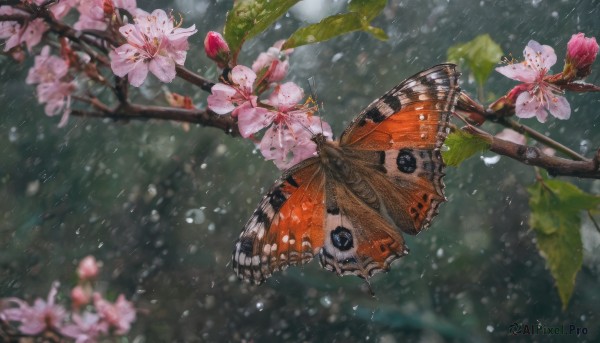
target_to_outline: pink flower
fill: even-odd
[[[88,280],[96,278],[99,272],[99,265],[94,256],[90,255],[82,259],[79,264],[77,269],[77,273],[81,281],[82,280]]]
[[[41,41],[43,33],[47,31],[48,27],[41,17],[30,21],[26,21],[23,26],[15,21],[0,21],[0,39],[6,39],[4,51],[8,51],[13,48],[24,43],[25,43],[29,51]],[[28,13],[14,8],[10,6],[0,6],[0,15],[24,15],[28,16]]]
[[[135,18],[135,24],[128,24],[118,29],[128,42],[110,52],[111,66],[114,73],[120,77],[129,76],[129,82],[134,86],[139,87],[147,77],[148,70],[163,82],[171,82],[176,76],[175,64],[184,65],[188,48],[187,38],[197,32],[194,25],[186,29],[174,27],[174,18],[169,16],[161,9],[153,11],[151,15],[142,15]]]
[[[538,42],[531,40],[528,44],[524,51],[525,60],[520,63],[516,63],[501,67],[495,68],[498,72],[512,79],[523,82],[527,85],[526,90],[520,93],[516,100],[516,116],[523,118],[530,118],[536,116],[541,123],[546,121],[548,112],[558,119],[568,119],[570,116],[570,105],[564,97],[556,94],[561,94],[562,92],[558,87],[544,80],[544,78],[548,72],[550,67],[556,63],[556,55],[552,47],[545,45],[541,46]]]
[[[123,294],[119,295],[117,301],[113,304],[103,299],[99,293],[94,293],[94,304],[99,315],[104,320],[110,325],[116,329],[115,334],[122,335],[126,333],[130,330],[131,324],[136,318],[136,312],[131,302],[127,301]]]
[[[85,312],[81,315],[75,314],[72,317],[73,324],[66,325],[60,332],[66,336],[75,339],[75,343],[94,343],[98,341],[97,338],[103,334],[108,334],[108,323],[102,320],[98,315],[89,312]]]
[[[60,20],[67,14],[69,10],[77,4],[80,0],[59,0],[54,3],[50,3],[48,7],[50,11],[55,17],[55,18]],[[48,0],[20,0],[24,3],[33,4],[40,6],[44,5]]]
[[[45,103],[45,113],[49,116],[54,116],[58,114],[62,111],[62,116],[58,126],[63,128],[67,123],[71,108],[70,109],[71,101],[71,95],[76,88],[76,83],[55,81],[57,82],[42,83],[37,86],[37,91],[38,101],[41,105]]]
[[[511,129],[506,128],[496,135],[495,137],[521,145],[525,145],[526,143],[526,137],[518,132]]]
[[[14,303],[17,307],[3,310],[0,315],[8,321],[16,322],[20,322],[19,331],[27,335],[37,335],[48,329],[60,330],[66,314],[65,309],[61,306],[55,304],[55,299],[57,292],[58,282],[54,282],[48,296],[47,301],[38,298],[34,301],[34,305],[30,306],[22,300],[17,298],[10,298],[6,299],[8,303]]]
[[[566,62],[563,74],[566,79],[582,79],[591,73],[591,67],[597,56],[599,50],[599,46],[594,37],[586,38],[583,33],[579,33],[572,36],[567,45],[567,51]]]
[[[78,30],[84,30],[88,29],[104,31],[108,26],[107,19],[110,18],[111,13],[105,13],[105,8],[121,8],[126,10],[135,16],[138,12],[136,0],[85,0],[80,2],[78,9],[80,16],[78,21],[74,24],[74,28]]]
[[[34,65],[29,71],[26,81],[27,84],[50,83],[58,81],[68,73],[68,65],[66,61],[58,56],[50,55],[50,46],[44,46],[39,56],[36,55]]]
[[[288,57],[293,51],[293,49],[281,50],[281,49],[286,40],[280,40],[274,44],[274,46],[268,49],[268,51],[260,54],[252,66],[253,71],[257,74],[263,72],[268,82],[278,82],[286,77],[289,67]]]
[[[319,118],[311,115],[310,108],[299,104],[304,96],[302,89],[292,82],[288,82],[277,87],[271,95],[268,102],[278,111],[270,111],[261,115],[255,113],[250,117],[241,112],[238,116],[240,131],[257,131],[273,123],[265,133],[260,144],[260,150],[266,160],[273,160],[277,167],[281,169],[286,169],[302,161],[307,158],[316,155],[316,144],[311,140],[316,133],[321,133],[329,138],[333,137],[330,126]]]
[[[220,33],[212,31],[209,31],[204,41],[204,46],[207,57],[208,57],[216,62],[220,68],[224,68],[227,66],[230,59],[230,49],[227,43]]]
[[[72,289],[71,294],[70,294],[73,307],[78,308],[89,303],[91,296],[91,291],[86,291],[82,286],[78,285]]]
[[[255,108],[257,105],[257,96],[253,95],[254,82],[256,79],[256,74],[250,69],[242,65],[238,65],[232,69],[231,74],[232,85],[221,83],[217,83],[212,87],[211,92],[207,99],[209,109],[218,114],[224,114],[232,112],[232,117],[236,117],[241,109]]]

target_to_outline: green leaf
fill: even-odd
[[[372,20],[386,7],[387,0],[353,0],[349,3],[348,8],[349,12],[355,12],[359,13],[363,15],[368,22]]]
[[[442,157],[447,166],[457,166],[465,160],[475,154],[489,149],[491,143],[484,139],[461,130],[457,130],[449,135],[446,139],[444,144],[447,146],[447,150],[442,151]]]
[[[253,37],[262,32],[277,20],[281,16],[287,12],[290,8],[300,0],[272,0],[268,1],[254,0],[239,0],[235,2],[232,10],[228,12],[224,29],[224,37],[227,42],[235,59],[241,49],[244,41]]]
[[[285,49],[313,43],[325,41],[340,35],[355,31],[362,30],[371,33],[377,38],[383,40],[388,38],[383,30],[370,26],[369,22],[363,18],[366,16],[357,12],[351,12],[340,14],[327,17],[318,23],[303,27],[294,32],[286,41],[283,47]]]
[[[482,34],[470,41],[462,44],[457,44],[450,47],[447,52],[449,60],[456,63],[463,61],[467,64],[477,83],[481,86],[483,85],[503,55],[502,50],[498,44],[492,40],[489,34]]]
[[[572,184],[558,180],[545,180],[529,187],[530,199],[529,203],[531,210],[530,225],[535,232],[537,244],[540,254],[546,259],[546,263],[555,281],[564,311],[567,307],[574,288],[576,276],[582,265],[583,253],[580,229],[581,225],[581,211],[593,209],[600,205],[600,196],[591,195],[582,191]]]

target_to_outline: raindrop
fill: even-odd
[[[448,145],[444,144],[441,147],[441,151],[445,152],[446,151],[450,151],[450,147]]]
[[[79,236],[81,229],[81,228],[77,228],[75,232],[77,236],[78,234]]]
[[[444,252],[443,248],[439,248],[436,253],[436,255],[438,258],[442,258],[444,254]]]
[[[552,17],[556,19],[558,19],[559,15],[557,11],[553,11],[551,14]]]
[[[340,52],[339,52],[335,54],[334,54],[331,60],[332,63],[336,63],[338,61],[342,58],[344,54]]]
[[[151,212],[150,219],[153,222],[158,222],[160,219],[160,215],[157,210],[153,209]]]
[[[203,170],[207,168],[207,164],[206,163],[202,163],[200,166],[200,170],[201,169]]]
[[[205,219],[205,217],[204,212],[199,208],[195,208],[197,209],[192,209],[188,210],[185,214],[185,219],[186,223],[191,224],[200,224],[204,223]]]
[[[422,113],[420,116],[419,114],[419,118],[421,121],[425,120],[425,117]]]
[[[101,242],[98,244],[98,248],[102,248],[104,244],[105,243]]]
[[[17,132],[17,128],[15,127],[11,127],[8,137],[10,142],[12,143],[16,142],[19,138],[19,136]]]
[[[210,223],[207,228],[209,232],[214,232],[216,228],[216,225],[214,223]]]
[[[155,197],[157,194],[157,189],[155,185],[153,184],[149,184],[147,188],[147,191],[151,198]]]
[[[256,306],[256,308],[259,312],[264,310],[264,303],[260,301],[258,301],[255,306]]]
[[[584,139],[580,143],[580,153],[584,155],[588,152],[590,147],[590,143],[589,141]]]
[[[352,305],[352,308],[355,312],[358,308],[358,305],[354,305],[353,307]]]
[[[491,325],[489,325],[486,327],[486,331],[490,332],[490,333],[494,332],[494,327]]]
[[[185,318],[189,316],[189,310],[186,310],[182,312],[181,318]]]
[[[481,160],[483,161],[486,166],[491,166],[499,162],[499,161],[501,157],[500,155],[495,155],[493,156],[489,157],[483,156],[481,156]]]
[[[330,297],[328,296],[324,296],[320,298],[320,302],[325,308],[329,308],[331,306],[332,302]]]

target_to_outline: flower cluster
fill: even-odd
[[[66,80],[69,69],[68,61],[60,57],[54,55],[50,55],[50,46],[44,46],[40,54],[35,57],[34,65],[29,71],[26,81],[27,84],[37,84],[37,93],[39,104],[45,104],[45,115],[52,116],[56,115],[62,111],[62,117],[58,127],[64,126],[67,122],[70,111],[71,95],[76,88],[75,82]]]
[[[521,118],[537,117],[538,121],[545,122],[549,113],[559,119],[569,119],[571,112],[570,103],[562,96],[564,85],[583,78],[590,73],[592,64],[595,60],[598,53],[598,45],[595,38],[586,38],[583,33],[573,35],[567,46],[567,56],[565,66],[562,73],[554,75],[549,74],[550,69],[558,60],[553,48],[547,45],[542,45],[532,39],[523,51],[524,61],[496,68],[496,70],[505,76],[523,83],[516,86],[505,96],[490,106],[493,110],[498,110],[507,104],[515,106],[515,114]]]
[[[321,133],[330,139],[332,135],[330,126],[319,118],[314,116],[315,106],[310,106],[310,102],[301,103],[304,97],[304,91],[293,82],[279,83],[287,74],[289,67],[288,57],[292,50],[282,51],[283,41],[279,41],[265,53],[260,54],[251,69],[240,64],[232,68],[227,81],[214,85],[208,98],[208,107],[214,112],[222,115],[230,113],[237,120],[240,134],[247,139],[267,127],[259,144],[261,153],[268,160],[273,160],[279,169],[286,169],[315,154],[317,145],[311,139],[317,133]],[[228,52],[226,44],[220,35],[210,32],[205,42],[206,54],[222,66],[226,63],[218,52]],[[267,100],[259,101],[259,94],[270,88],[274,88]]]
[[[162,10],[158,9],[149,14],[139,14],[134,20],[136,24],[126,24],[119,29],[120,33],[126,38],[128,42],[110,52],[111,66],[114,73],[121,77],[128,75],[130,84],[137,87],[141,86],[150,70],[161,82],[170,82],[176,77],[176,64],[180,65],[184,64],[189,46],[187,41],[188,37],[197,32],[194,25],[186,29],[174,26],[174,17],[168,15]]]
[[[0,300],[0,322],[18,324],[18,329],[22,334],[30,336],[38,336],[49,330],[80,342],[97,342],[99,337],[111,334],[124,335],[129,331],[136,318],[136,311],[132,304],[121,294],[114,303],[103,298],[101,294],[93,291],[93,282],[98,275],[100,266],[93,256],[88,256],[81,261],[77,270],[79,281],[78,285],[71,291],[71,299],[73,312],[69,313],[63,306],[56,304],[59,282],[54,282],[46,300],[37,298],[32,306],[23,300],[13,297]]]

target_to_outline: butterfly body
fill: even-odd
[[[328,141],[321,133],[312,137],[317,146],[317,155],[302,162],[285,172],[263,199],[242,231],[233,252],[233,268],[240,278],[259,284],[273,273],[290,265],[305,264],[317,255],[323,268],[341,275],[355,275],[367,279],[378,272],[387,271],[394,260],[409,253],[401,233],[415,234],[427,227],[445,199],[442,180],[444,167],[439,150],[446,136],[449,116],[454,109],[458,92],[458,73],[452,64],[434,66],[408,79],[368,106],[349,126],[337,141]]]

